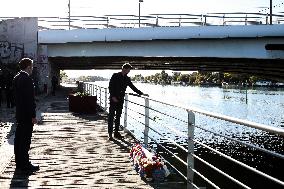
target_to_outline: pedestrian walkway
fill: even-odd
[[[66,89],[60,92],[57,92],[56,96],[49,96],[44,98],[41,109],[42,120],[40,124],[35,125],[30,153],[31,162],[40,166],[40,170],[34,174],[28,175],[19,174],[15,172],[15,164],[13,156],[10,158],[5,167],[0,174],[0,188],[98,188],[183,188],[184,184],[180,182],[169,182],[155,183],[143,181],[133,168],[129,158],[129,149],[131,145],[135,143],[134,139],[127,135],[121,140],[108,141],[106,115],[102,112],[95,115],[86,115],[74,114],[68,111],[68,103]],[[10,141],[2,145],[1,148],[6,145],[11,150],[13,146],[10,144],[14,141],[10,139]]]

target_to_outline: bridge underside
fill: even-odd
[[[55,64],[59,69],[64,70],[68,69],[69,70],[104,69],[121,69],[121,65],[127,62],[131,63],[136,69],[141,70],[163,70],[186,71],[207,71],[222,72],[243,73],[252,74],[260,76],[264,76],[268,78],[284,80],[284,59],[260,59],[238,58],[226,58],[204,57],[132,57],[124,57],[118,56],[120,57],[49,57],[49,61]]]

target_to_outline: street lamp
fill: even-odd
[[[272,0],[270,0],[270,25],[272,25]]]
[[[144,0],[139,0],[139,29],[140,27],[140,12],[141,8],[140,5],[143,1]]]
[[[70,29],[70,19],[71,11],[71,7],[70,0],[68,2],[68,9],[69,23],[69,31]]]

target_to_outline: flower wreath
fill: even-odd
[[[132,162],[135,170],[139,173],[140,176],[146,178],[146,180],[150,181],[155,180],[159,181],[163,181],[170,173],[167,168],[167,167],[161,159],[157,154],[153,154],[150,152],[140,144],[137,144],[132,147],[130,151],[130,155],[129,155]]]

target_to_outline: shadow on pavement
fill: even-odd
[[[29,187],[29,176],[33,174],[34,173],[29,172],[25,172],[17,171],[15,169],[14,174],[12,180],[11,178],[10,189],[17,188],[19,188],[24,189]]]

